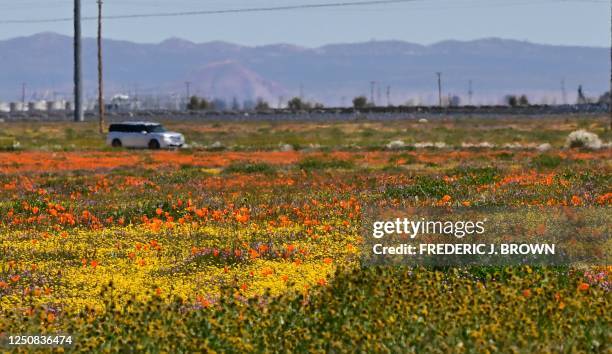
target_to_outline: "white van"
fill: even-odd
[[[107,145],[114,147],[145,148],[153,149],[181,147],[185,144],[185,140],[182,134],[174,132],[168,132],[161,124],[152,122],[124,122],[110,125],[106,141]]]

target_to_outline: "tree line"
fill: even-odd
[[[254,101],[248,99],[241,104],[235,98],[229,103],[221,99],[208,99],[195,96],[191,96],[187,105],[187,109],[194,111],[204,110],[213,111],[225,111],[229,110],[236,111],[253,111],[267,111],[272,109],[272,105],[264,99],[260,98]],[[294,97],[287,102],[285,108],[292,111],[305,111],[325,108],[324,105],[318,102],[307,101],[299,97]],[[519,95],[513,94],[509,94],[504,97],[504,104],[510,107],[526,107],[531,105],[528,96],[524,94]],[[597,99],[585,97],[580,89],[576,104],[591,104],[595,103],[602,104],[609,104],[610,100],[610,93],[606,92]],[[366,96],[361,95],[356,97],[352,101],[352,105],[356,110],[369,108],[378,107],[375,103],[368,100]],[[457,107],[461,105],[461,99],[457,96],[450,96],[444,100],[444,106]]]

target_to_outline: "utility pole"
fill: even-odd
[[[97,39],[98,59],[98,91],[99,125],[99,130],[100,134],[104,134],[105,111],[103,93],[103,68],[102,45],[102,6],[103,0],[97,0],[98,8],[98,35]]]
[[[442,94],[441,77],[442,73],[441,72],[437,72],[436,75],[437,75],[438,83],[438,90],[439,102],[439,106],[442,107]]]
[[[567,103],[567,96],[565,83],[565,79],[562,79],[561,84],[562,101],[565,106]]]
[[[74,113],[74,122],[80,122],[84,121],[83,105],[82,98],[83,94],[82,77],[82,59],[81,52],[82,54],[81,37],[81,0],[74,0],[74,98],[75,102]]]
[[[375,81],[371,81],[370,84],[370,104],[374,106],[376,106],[374,97]]]
[[[582,86],[583,85],[579,85],[578,90],[578,98],[577,103],[580,104],[586,104],[587,102],[586,96],[584,94]]]
[[[387,86],[386,92],[387,102],[387,106],[390,107],[391,105],[391,101],[390,97],[391,93],[391,86]]]
[[[469,80],[468,95],[468,102],[470,106],[472,105],[473,93],[473,91],[472,80]]]
[[[26,83],[22,83],[22,96],[21,94],[22,100],[21,98],[22,104],[26,105],[25,104],[26,96]]]
[[[191,82],[187,81],[185,82],[186,90],[186,100],[188,103],[191,97],[190,90]]]

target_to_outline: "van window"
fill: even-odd
[[[139,133],[145,131],[149,133],[161,133],[166,132],[165,128],[161,125],[153,125],[131,124],[111,124],[109,127],[109,132]]]
[[[162,133],[166,131],[164,127],[161,125],[147,125],[145,130],[149,133]]]
[[[111,124],[109,127],[109,132],[123,132],[124,130],[124,129],[123,125],[117,124]]]

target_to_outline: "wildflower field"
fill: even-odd
[[[612,205],[612,151],[608,146],[597,150],[566,148],[564,138],[579,127],[597,133],[604,143],[611,140],[605,117],[554,117],[544,122],[524,116],[513,119],[460,121],[451,119],[419,125],[413,121],[391,122],[389,126],[360,122],[330,124],[248,122],[249,131],[237,129],[235,123],[166,123],[169,128],[187,132],[193,147],[177,151],[112,150],[103,147],[94,124],[40,123],[5,123],[0,126],[0,139],[13,141],[0,155],[0,342],[10,335],[63,333],[75,336],[71,347],[37,348],[52,351],[93,351],[238,352],[463,352],[608,352],[612,349],[610,263],[551,267],[367,267],[361,259],[363,236],[361,230],[364,210],[375,207],[454,208],[492,207],[609,209]],[[400,139],[409,143],[446,142],[441,148],[387,147],[389,141]],[[610,238],[608,227],[600,237]]]

